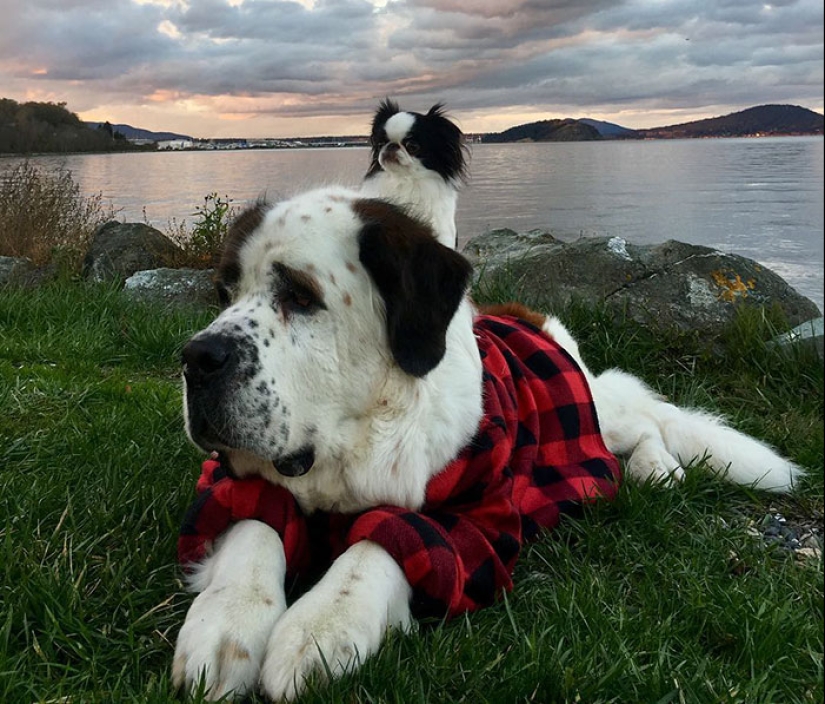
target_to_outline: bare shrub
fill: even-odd
[[[55,263],[72,271],[78,271],[95,228],[102,223],[114,218],[114,213],[104,207],[102,194],[87,197],[82,194],[70,171],[62,168],[48,170],[39,168],[27,160],[0,174],[0,255],[28,258],[38,266]]]

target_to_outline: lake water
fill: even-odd
[[[515,230],[546,229],[564,241],[592,235],[620,236],[636,244],[652,244],[674,239],[743,255],[765,264],[823,309],[824,254],[823,139],[818,137],[784,138],[472,145],[469,182],[460,199],[457,218],[460,244],[489,228],[508,227]],[[369,152],[361,148],[176,152],[35,157],[31,162],[70,169],[85,194],[101,193],[122,220],[145,220],[163,230],[173,221],[190,220],[208,192],[229,197],[239,206],[264,194],[272,200],[315,186],[333,183],[356,186],[368,165]],[[0,171],[17,161],[3,158]]]

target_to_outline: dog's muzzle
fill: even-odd
[[[204,449],[218,449],[232,445],[225,436],[225,432],[218,432],[218,428],[228,428],[227,420],[223,415],[223,400],[228,394],[227,388],[239,365],[236,341],[229,337],[215,334],[200,335],[190,340],[184,347],[181,354],[181,360],[186,391],[186,403],[188,410],[188,428],[193,441]]]
[[[212,382],[227,374],[237,361],[234,352],[234,343],[231,338],[220,335],[208,335],[191,339],[184,347],[182,353],[183,372],[187,382],[195,387]]]
[[[230,391],[233,377],[244,376],[247,361],[237,339],[230,336],[218,334],[201,334],[190,340],[182,350],[183,373],[186,383],[187,402],[189,406],[189,429],[194,441],[205,449],[246,449],[259,453],[263,449],[234,436],[230,429],[233,425],[221,412],[222,400]],[[314,448],[307,446],[293,453],[271,459],[272,465],[281,475],[288,477],[300,477],[307,473],[315,463]],[[219,432],[217,428],[225,429]]]
[[[379,156],[379,163],[384,167],[389,164],[396,164],[400,165],[399,153],[401,150],[401,146],[394,142],[390,142],[383,147]]]

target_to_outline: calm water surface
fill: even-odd
[[[460,244],[491,227],[508,227],[515,230],[542,228],[565,240],[592,235],[620,236],[639,245],[674,239],[744,255],[767,265],[823,308],[824,255],[823,138],[789,138],[473,145],[470,167],[471,178],[459,201],[458,222]],[[36,157],[32,162],[71,169],[84,194],[102,194],[121,220],[146,220],[163,230],[173,221],[191,220],[194,210],[211,191],[230,198],[239,206],[264,194],[272,201],[314,186],[335,183],[356,186],[369,163],[366,148],[184,152]],[[0,171],[15,162],[0,159]]]

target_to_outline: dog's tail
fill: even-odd
[[[789,492],[804,472],[802,468],[781,456],[770,446],[731,427],[722,417],[702,410],[679,407],[669,402],[650,388],[639,378],[617,369],[610,369],[596,376],[585,365],[574,339],[561,321],[554,316],[547,316],[542,326],[543,330],[560,344],[579,364],[590,384],[605,444],[612,453],[625,459],[626,474],[642,480],[672,481],[684,478],[684,467],[703,462],[715,473],[735,483],[775,492]]]
[[[802,468],[781,456],[769,445],[733,428],[720,416],[696,409],[678,407],[657,394],[636,377],[612,368],[590,379],[597,410],[607,446],[616,454],[627,456],[626,473],[642,478],[681,478],[684,467],[702,461],[715,473],[735,483],[774,492],[789,492],[803,473]]]

